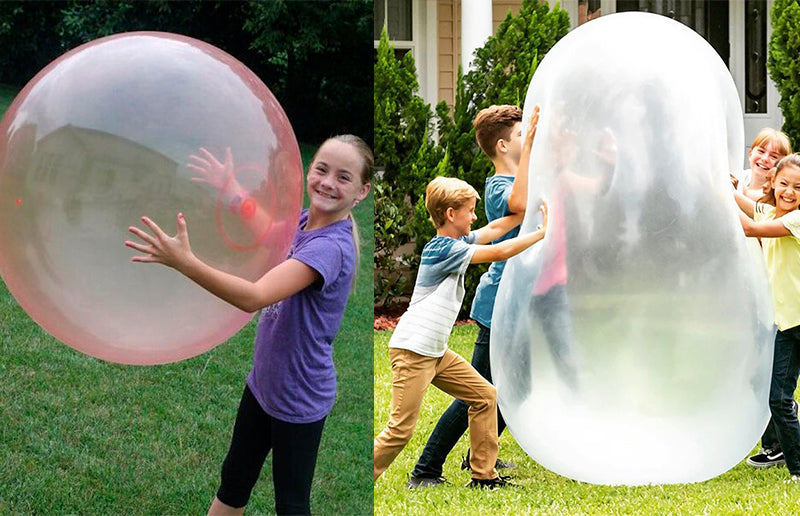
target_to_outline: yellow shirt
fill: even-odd
[[[783,331],[800,325],[800,210],[795,210],[786,214],[779,219],[792,235],[778,238],[762,238],[761,241],[769,280],[775,307],[776,322],[779,330]],[[774,220],[775,210],[773,206],[756,202],[754,212],[754,220],[759,221]]]

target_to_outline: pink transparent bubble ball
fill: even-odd
[[[193,252],[212,266],[253,281],[287,257],[302,203],[302,166],[295,136],[283,110],[267,87],[248,68],[225,52],[195,39],[167,33],[141,32],[115,35],[88,43],[54,60],[25,86],[8,109],[0,125],[0,274],[15,299],[37,323],[56,338],[79,351],[104,360],[128,364],[157,364],[185,359],[207,351],[235,334],[252,316],[221,301],[175,271],[160,265],[130,263],[134,252],[123,245],[130,225],[141,225],[140,216],[147,215],[173,235],[178,211],[186,216]],[[223,162],[228,147],[233,158],[232,179],[214,186],[195,180],[198,172],[187,166],[203,147]],[[240,185],[234,196],[230,184]]]

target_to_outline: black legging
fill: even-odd
[[[281,421],[264,412],[248,387],[245,386],[235,422],[230,448],[222,466],[221,483],[217,496],[220,501],[232,507],[245,507],[269,452],[273,451],[272,471],[275,496],[276,514],[310,514],[310,493],[319,445],[323,429],[325,418],[313,423],[298,424]]]

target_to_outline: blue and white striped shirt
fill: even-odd
[[[423,356],[440,357],[445,353],[449,336],[464,298],[464,275],[475,251],[475,233],[471,232],[468,236],[457,239],[444,236],[435,236],[423,249],[420,266],[408,310],[402,316],[388,344],[391,348],[407,349]]]

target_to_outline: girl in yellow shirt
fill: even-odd
[[[794,396],[800,371],[800,210],[800,155],[795,153],[787,156],[779,161],[770,181],[771,190],[762,198],[755,202],[740,194],[736,193],[736,201],[742,211],[738,214],[746,236],[760,237],[774,302],[777,327],[769,400],[769,404],[772,417],[770,423],[777,435],[779,449],[770,447],[762,437],[763,452],[747,460],[749,464],[762,467],[778,464],[785,461],[793,482],[800,482],[800,426],[795,409]]]

